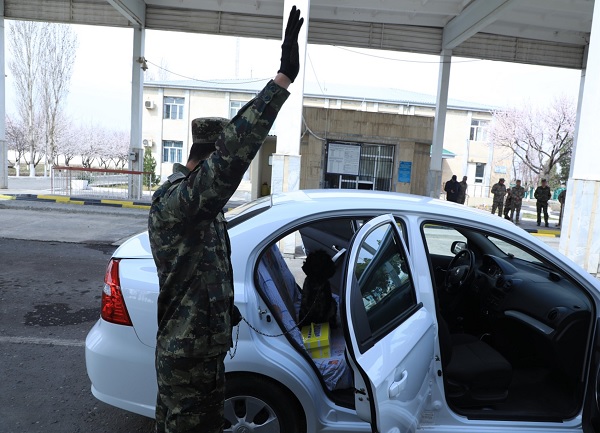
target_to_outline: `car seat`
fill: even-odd
[[[508,396],[508,390],[512,377],[512,366],[502,355],[488,344],[472,335],[466,334],[450,334],[447,324],[443,318],[438,316],[439,338],[441,352],[446,398],[450,403],[460,407],[485,407],[504,401]]]

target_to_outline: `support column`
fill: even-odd
[[[301,15],[304,19],[304,23],[298,37],[300,56],[300,71],[294,83],[289,87],[290,95],[279,114],[277,121],[277,141],[276,152],[273,156],[272,163],[271,189],[273,193],[298,190],[300,186],[300,162],[301,158],[299,153],[302,124],[303,97],[306,59],[307,39],[309,20],[310,0],[284,0],[283,27],[282,34],[286,33],[285,28],[291,8],[294,4],[301,11]]]
[[[6,97],[5,88],[5,33],[4,29],[5,23],[3,5],[3,0],[0,4],[0,8],[2,8],[0,19],[0,189],[8,189],[8,145],[6,139],[6,116],[5,101]]]
[[[569,179],[567,185],[566,199],[559,247],[560,251],[593,275],[598,275],[600,266],[600,172],[597,167],[598,161],[597,141],[600,134],[600,107],[597,103],[600,99],[600,32],[600,7],[594,7],[590,42],[588,47],[586,67],[582,72],[575,138]]]
[[[431,155],[430,170],[428,175],[427,192],[430,197],[439,198],[440,196],[442,180],[442,157],[448,95],[449,82],[452,52],[449,50],[444,50],[440,55],[440,63],[438,81],[437,98],[434,125],[433,140]]]
[[[129,163],[129,170],[138,171],[143,171],[143,158],[144,154],[142,146],[142,115],[143,93],[143,77],[145,65],[144,56],[145,34],[145,29],[142,27],[135,26],[133,30],[134,34],[133,43],[132,82],[131,107],[131,121]],[[131,176],[129,184],[129,198],[135,200],[140,199],[142,195],[143,181],[142,176]]]

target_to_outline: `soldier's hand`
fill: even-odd
[[[281,60],[279,72],[285,74],[293,83],[298,74],[300,66],[299,61],[299,56],[298,35],[305,19],[300,18],[300,10],[293,6],[290,12],[285,32],[282,48]]]

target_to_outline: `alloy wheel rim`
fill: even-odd
[[[224,407],[225,424],[224,433],[280,433],[280,425],[279,420],[274,410],[264,401],[252,396],[237,396],[226,399]]]

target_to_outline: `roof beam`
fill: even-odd
[[[109,4],[110,4],[120,13],[133,24],[136,24],[142,27],[145,27],[146,4],[143,0],[107,0]]]
[[[442,45],[442,50],[453,49],[477,33],[483,30],[490,24],[494,22],[505,9],[515,3],[515,0],[476,0],[471,3],[459,15],[454,18],[444,27]]]

